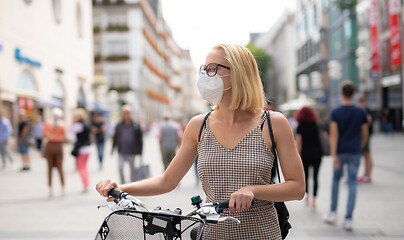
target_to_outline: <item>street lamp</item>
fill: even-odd
[[[314,71],[310,73],[310,77],[313,90],[314,89],[321,89],[323,86],[322,80],[322,76],[320,72],[318,71]]]
[[[309,87],[309,76],[306,74],[300,74],[298,77],[298,82],[299,90],[302,92],[307,91]]]
[[[329,61],[327,66],[328,68],[328,72],[330,79],[335,80],[339,80],[342,76],[342,67],[341,63],[337,60],[333,60]]]
[[[367,87],[367,85],[371,83],[370,82],[367,74],[371,66],[370,56],[371,57],[369,50],[362,46],[358,48],[357,48],[355,52],[355,54],[357,58],[355,62],[355,63],[359,70],[360,80],[360,82],[359,87],[361,91],[364,91]]]
[[[330,81],[329,90],[329,97],[331,106],[330,107],[336,106],[338,102],[339,82],[342,77],[342,67],[341,63],[337,60],[330,60],[327,65],[328,69],[328,73],[329,77],[332,81]]]

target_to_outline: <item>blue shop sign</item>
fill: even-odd
[[[37,61],[30,59],[31,58],[21,56],[21,52],[19,48],[16,48],[15,51],[15,56],[16,60],[22,63],[26,63],[35,67],[41,67],[41,63]]]

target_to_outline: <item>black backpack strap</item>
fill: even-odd
[[[271,180],[274,176],[278,175],[277,176],[279,183],[281,182],[280,177],[278,166],[278,156],[276,150],[276,145],[272,128],[271,120],[269,111],[265,111],[267,120],[268,122],[269,133],[271,138],[272,145],[272,149],[271,149],[274,155],[274,161],[273,166],[271,172]]]
[[[206,121],[209,116],[213,111],[211,111],[207,113],[204,118],[202,125],[201,125],[198,137],[198,142],[200,141],[201,135],[203,130],[206,125]]]

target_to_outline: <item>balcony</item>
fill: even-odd
[[[94,26],[93,29],[93,33],[96,34],[101,32],[101,27],[99,26]]]
[[[113,24],[109,25],[108,26],[106,30],[110,32],[125,32],[129,31],[129,27],[126,25],[111,25]]]
[[[95,56],[94,54],[94,62],[96,63],[101,61],[102,60],[102,56],[100,54],[96,54]]]
[[[114,90],[118,92],[119,93],[124,93],[132,90],[130,86],[110,86],[109,89],[109,91],[113,91]]]
[[[125,61],[128,61],[130,59],[129,55],[111,55],[109,56],[108,56],[104,59],[111,62]]]

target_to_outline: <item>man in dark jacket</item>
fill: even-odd
[[[119,171],[122,185],[125,183],[124,172],[124,163],[127,162],[129,163],[131,176],[131,181],[135,180],[134,179],[135,168],[134,164],[136,155],[141,155],[143,146],[143,134],[140,125],[132,120],[131,115],[131,108],[128,104],[122,107],[122,121],[118,123],[115,130],[115,134],[113,138],[113,143],[111,155],[116,147],[118,149],[119,157]]]

